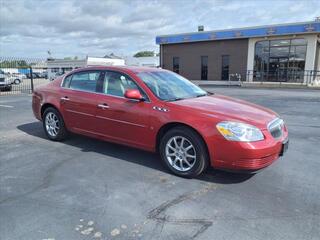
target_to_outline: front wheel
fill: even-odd
[[[170,130],[165,134],[161,140],[160,147],[160,154],[162,159],[168,168],[175,174],[184,177],[193,177],[197,176],[203,172],[207,168],[209,160],[207,149],[205,144],[201,137],[193,130],[189,128],[185,127],[177,127]]]
[[[15,85],[17,85],[21,83],[21,80],[19,79],[15,79],[14,82]]]
[[[60,141],[65,139],[67,134],[67,132],[63,119],[61,115],[55,108],[49,107],[44,111],[43,118],[43,126],[46,134],[49,139],[55,141]]]

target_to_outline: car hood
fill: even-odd
[[[194,111],[200,114],[203,114],[218,119],[218,121],[238,121],[253,125],[261,129],[266,129],[268,123],[277,117],[277,114],[271,110],[258,105],[247,102],[242,100],[224,96],[222,95],[211,95],[197,98],[187,99],[167,103],[173,107],[183,108],[187,108],[191,111]]]

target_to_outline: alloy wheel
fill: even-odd
[[[166,145],[165,150],[167,160],[171,166],[175,169],[179,171],[185,172],[190,170],[194,165],[196,162],[196,152],[195,148],[191,142],[186,138],[181,136],[175,136],[171,138],[170,138]]]
[[[46,116],[45,120],[45,124],[46,130],[50,136],[55,137],[58,135],[60,127],[59,120],[57,116],[52,112],[49,112]]]

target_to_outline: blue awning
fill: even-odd
[[[249,38],[254,37],[277,36],[295,34],[320,33],[320,22],[314,22],[294,23],[292,24],[274,25],[258,27],[243,28],[224,30],[213,31],[178,34],[159,36],[156,37],[156,44],[166,44],[181,43],[203,41],[208,41],[230,39]]]

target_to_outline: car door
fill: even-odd
[[[62,113],[63,115],[68,129],[78,132],[89,133],[96,133],[96,128],[95,115],[97,107],[97,101],[96,99],[98,86],[98,82],[99,78],[102,73],[101,71],[81,71],[68,76],[64,80],[60,97]]]
[[[151,146],[152,132],[149,125],[151,110],[149,99],[143,91],[129,75],[116,71],[106,71],[104,76],[102,94],[99,95],[97,100],[99,105],[96,115],[98,132],[108,138],[115,141],[143,148],[148,148]],[[145,101],[136,101],[124,98],[124,94],[126,89],[138,89],[146,99]]]

